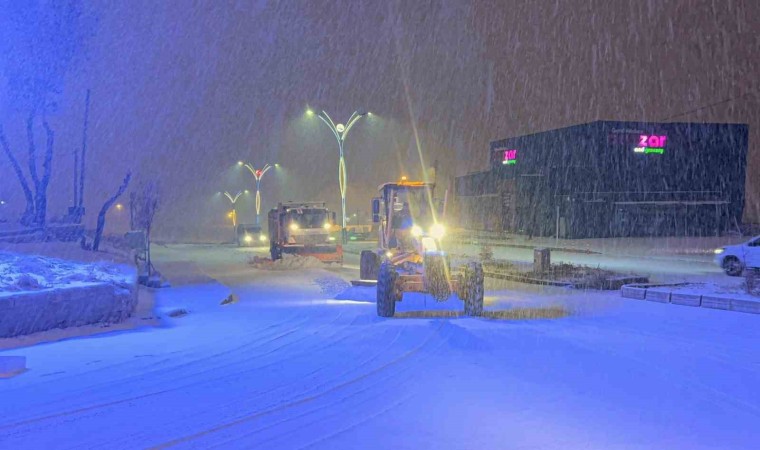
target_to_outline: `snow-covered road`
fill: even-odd
[[[487,285],[487,309],[494,311],[550,306],[566,308],[572,315],[563,318],[519,321],[451,317],[450,309],[461,309],[456,299],[440,306],[422,296],[411,296],[398,306],[400,318],[389,320],[376,317],[372,288],[347,288],[354,269],[312,269],[301,271],[255,271],[244,264],[248,251],[207,246],[176,246],[155,249],[157,262],[169,274],[183,272],[185,284],[158,293],[158,311],[185,308],[189,315],[168,319],[165,327],[66,341],[0,353],[27,356],[30,372],[0,382],[0,448],[328,448],[450,448],[454,449],[505,448],[757,448],[760,444],[760,390],[760,316],[621,299],[618,293],[588,292],[510,284]],[[219,306],[231,290],[241,298],[236,304]]]

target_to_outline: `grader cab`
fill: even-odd
[[[395,312],[395,303],[402,300],[404,292],[428,293],[438,301],[446,301],[454,292],[464,303],[465,314],[481,315],[483,310],[484,284],[482,265],[475,261],[455,269],[450,268],[450,259],[441,246],[441,242],[446,232],[445,227],[439,220],[440,211],[433,197],[434,185],[430,183],[403,180],[379,186],[380,196],[372,201],[373,222],[378,226],[378,245],[376,250],[366,250],[361,253],[360,270],[361,280],[377,280],[377,315],[391,318]]]

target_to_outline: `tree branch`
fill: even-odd
[[[39,183],[36,164],[36,148],[34,138],[33,123],[34,125],[35,112],[33,111],[28,115],[26,127],[28,146],[28,165],[32,180],[36,190]]]
[[[27,202],[27,210],[25,215],[28,215],[32,213],[31,209],[34,203],[33,199],[33,195],[28,183],[23,173],[18,161],[13,154],[8,143],[3,130],[2,125],[0,125],[0,142],[6,155],[10,161],[12,167],[16,175],[24,193],[25,198]]]
[[[46,190],[51,177],[52,167],[52,162],[54,146],[54,140],[55,136],[54,132],[50,127],[46,119],[43,119],[43,124],[46,134],[46,148],[43,163],[43,177],[41,181],[41,186],[44,192]]]
[[[115,194],[105,202],[98,215],[95,235],[92,248],[94,251],[98,251],[102,235],[105,225],[105,216],[108,211],[117,200],[126,190],[131,179],[131,171],[128,171],[122,183]]]

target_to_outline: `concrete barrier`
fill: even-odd
[[[646,293],[645,299],[649,301],[664,303],[669,303],[671,296],[671,291],[656,291],[649,288]]]
[[[131,315],[137,304],[137,285],[116,285],[105,283],[94,283],[85,285],[71,286],[36,291],[6,294],[0,297],[0,338],[14,337],[57,328],[63,328],[100,323],[108,324],[121,322]]]
[[[648,289],[644,288],[633,286],[623,286],[621,289],[621,295],[626,298],[629,298],[643,300],[646,298],[647,290]]]
[[[745,300],[739,299],[731,299],[730,304],[730,309],[733,311],[748,313],[760,314],[760,301]]]
[[[672,292],[670,302],[678,305],[691,306],[697,307],[701,306],[702,296],[698,294],[694,294],[680,293]]]
[[[645,299],[651,301],[665,303],[669,302],[674,304],[688,306],[701,307],[747,313],[760,314],[760,300],[740,299],[723,296],[702,295],[695,293],[687,293],[666,291],[665,288],[683,286],[684,282],[677,284],[633,284],[624,286],[621,290],[621,295],[626,298],[639,299]]]
[[[714,309],[729,310],[731,309],[731,300],[730,298],[710,296],[702,296],[702,307]]]

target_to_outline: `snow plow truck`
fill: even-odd
[[[343,262],[343,248],[334,235],[335,214],[329,212],[325,202],[291,202],[279,204],[268,213],[268,226],[270,241],[270,254],[273,261],[281,259],[283,254],[291,254],[303,256],[312,256],[324,262]]]
[[[378,245],[376,250],[365,250],[361,252],[360,271],[361,283],[376,281],[377,297],[377,314],[382,317],[392,317],[395,313],[395,303],[401,301],[405,292],[428,293],[438,301],[448,300],[454,292],[464,304],[464,313],[474,316],[482,315],[484,294],[484,276],[481,262],[470,262],[455,269],[451,269],[449,256],[440,246],[446,230],[439,220],[433,196],[434,184],[403,180],[384,184],[379,188],[380,196],[372,200],[372,210],[373,222],[378,226]]]

